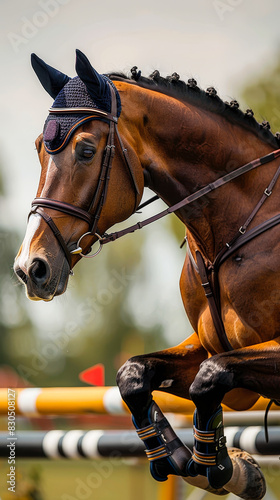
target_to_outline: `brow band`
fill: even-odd
[[[50,107],[49,112],[54,114],[75,113],[84,113],[82,114],[89,113],[95,115],[100,115],[116,123],[117,123],[118,119],[116,116],[111,115],[111,114],[101,110],[93,108],[85,107],[73,107],[71,108],[51,108]]]

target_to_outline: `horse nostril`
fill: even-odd
[[[50,271],[48,266],[46,262],[40,259],[35,259],[31,265],[30,264],[29,272],[28,274],[34,283],[41,286],[45,284],[48,280],[50,276]]]
[[[19,268],[15,270],[15,272],[20,281],[21,281],[26,284],[27,282],[27,278],[26,273],[21,269]]]

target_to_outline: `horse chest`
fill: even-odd
[[[234,349],[261,343],[273,339],[280,327],[280,290],[275,289],[275,274],[268,272],[263,263],[258,259],[258,273],[256,273],[255,255],[251,258],[244,252],[235,255],[224,265],[219,277],[220,286],[219,290],[220,312],[228,340]],[[198,334],[202,345],[210,355],[223,351],[213,321],[207,300],[201,284],[201,280],[190,259],[187,256],[181,276],[180,286],[183,302],[190,321],[194,329]]]

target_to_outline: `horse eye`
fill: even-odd
[[[93,157],[95,153],[95,151],[93,149],[87,148],[88,149],[84,149],[82,153],[84,157],[88,159]]]
[[[78,144],[75,151],[77,159],[81,161],[85,160],[89,160],[93,158],[95,154],[96,151],[94,147],[84,145],[80,143],[81,144]]]

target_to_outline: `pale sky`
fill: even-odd
[[[195,77],[203,88],[214,84],[223,98],[238,97],[239,89],[254,75],[273,63],[279,46],[279,29],[280,9],[279,0],[176,0],[172,2],[161,0],[144,0],[137,2],[122,0],[95,1],[90,0],[15,0],[10,2],[1,0],[1,84],[0,160],[3,165],[10,201],[9,211],[12,225],[20,226],[24,223],[30,200],[35,194],[39,174],[37,157],[34,151],[34,140],[41,131],[52,100],[41,87],[30,66],[30,53],[35,52],[47,62],[74,77],[75,47],[84,51],[99,72],[114,70],[129,71],[132,66],[137,65],[145,76],[157,69],[165,76],[175,71],[184,79]]]
[[[279,0],[142,0],[138,2],[130,0],[11,0],[0,0],[1,12],[0,20],[1,84],[0,159],[6,183],[8,198],[4,203],[0,201],[0,221],[3,226],[16,227],[23,237],[30,204],[36,193],[40,169],[34,145],[34,141],[41,131],[52,101],[41,86],[30,65],[30,53],[35,52],[48,63],[74,77],[75,49],[79,48],[86,54],[95,68],[101,73],[116,70],[127,72],[136,64],[145,76],[157,69],[165,76],[175,71],[184,79],[195,77],[202,88],[213,85],[217,88],[221,97],[227,100],[240,97],[241,88],[254,77],[275,63],[276,56],[279,52],[280,36],[279,31],[280,9]],[[166,311],[174,326],[174,316],[179,298],[177,278],[174,278],[174,266],[179,278],[179,267],[174,253],[174,265],[151,266],[151,281],[163,291],[166,283],[162,282],[162,269],[169,270],[173,277],[169,295],[174,298],[174,307],[166,303],[166,297],[159,302],[157,309]],[[45,316],[39,316],[39,323],[51,316],[58,318],[59,301],[50,305],[29,304],[34,315],[45,312]],[[159,236],[161,247],[157,249],[154,242],[146,253],[159,264],[159,255],[164,260],[168,248]],[[151,300],[151,294],[142,295],[142,306],[148,308]],[[152,294],[156,297],[156,289],[152,289]]]

